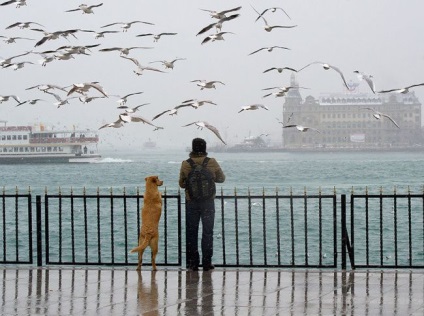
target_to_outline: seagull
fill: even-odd
[[[31,100],[27,100],[19,103],[15,106],[19,106],[27,103],[33,105],[40,101],[46,102],[45,100],[41,99],[29,99]]]
[[[40,89],[38,90],[45,92],[46,94],[49,90],[54,89],[63,90],[61,91],[68,92],[65,90],[66,89],[59,86],[52,84],[41,84],[34,86],[24,89],[26,90],[30,90],[36,88]]]
[[[269,68],[263,71],[263,73],[264,73],[274,70],[279,71],[277,72],[281,73],[285,70],[289,70],[295,72],[297,72],[297,70],[293,68],[289,67],[271,67],[273,68]]]
[[[320,61],[317,61],[310,63],[305,66],[297,71],[299,72],[304,69],[310,66],[310,65],[317,64],[321,64],[322,67],[326,70],[332,69],[339,73],[344,83],[344,84],[348,90],[351,90],[349,86],[346,81],[344,76],[340,69],[334,66],[327,64],[329,63],[318,62]]]
[[[75,92],[81,93],[81,94],[85,95],[85,93],[89,91],[89,89],[93,88],[97,90],[106,97],[108,97],[108,96],[102,87],[96,82],[89,82],[87,83],[81,83],[73,84],[72,87],[67,94],[67,96],[68,96]]]
[[[122,97],[121,96],[119,100],[116,101],[118,102],[120,106],[125,105],[126,101],[127,103],[127,99],[129,96],[141,94],[144,92],[133,92],[135,93],[131,93],[126,95]]]
[[[363,108],[370,110],[374,112],[372,115],[378,120],[384,117],[388,118],[397,128],[400,128],[398,124],[388,115],[375,110],[375,109],[369,107],[365,107],[367,108]]]
[[[197,128],[200,129],[206,128],[210,130],[226,145],[225,141],[222,138],[217,128],[209,124],[208,122],[204,121],[196,121],[183,126],[184,127],[192,125],[196,125]]]
[[[213,23],[210,24],[200,30],[196,35],[196,36],[204,33],[211,29],[211,28],[216,27],[217,31],[219,31],[220,32],[222,28],[222,24],[227,21],[229,21],[238,17],[240,15],[238,14],[234,14],[232,15],[227,17],[227,16],[220,19],[217,22]]]
[[[205,103],[214,105],[218,105],[217,104],[209,100],[204,100],[190,99],[182,102],[182,104],[185,104],[191,106],[196,109],[201,106],[205,104]]]
[[[393,92],[405,94],[409,92],[409,89],[415,87],[420,86],[424,86],[424,83],[419,83],[421,84],[416,84],[412,85],[402,88],[393,89],[387,90],[378,91],[377,93],[386,93]]]
[[[7,1],[0,4],[0,6],[3,6],[11,4],[16,3],[16,8],[20,8],[22,6],[26,6],[27,4],[26,5],[26,0],[9,0],[11,1]]]
[[[12,37],[0,36],[0,38],[5,38],[4,42],[8,44],[15,43],[17,42],[15,41],[19,39],[28,40],[36,40],[34,39],[22,37]]]
[[[211,10],[205,9],[201,9],[199,10],[205,11],[210,13],[210,15],[212,18],[221,19],[226,17],[226,14],[231,12],[240,10],[241,8],[241,6],[238,7],[226,10],[220,11]]]
[[[119,118],[119,119],[111,123],[108,123],[100,127],[99,130],[107,127],[118,128],[123,127],[125,122]]]
[[[178,109],[174,108],[173,109],[169,109],[162,112],[156,115],[152,118],[152,121],[158,118],[164,114],[170,112],[169,115],[177,115]]]
[[[216,89],[215,84],[215,83],[219,83],[223,85],[225,85],[223,82],[219,81],[215,81],[197,80],[193,80],[190,82],[198,82],[195,84],[201,88],[201,90],[205,89],[209,89],[213,88]]]
[[[81,30],[76,29],[72,29],[63,31],[58,31],[50,33],[51,32],[47,32],[41,29],[32,29],[30,30],[42,32],[44,33],[44,37],[35,44],[35,47],[37,47],[43,44],[47,41],[49,40],[53,40],[57,39],[61,36],[67,38],[67,36],[72,35],[76,38],[77,37],[73,34]]]
[[[0,66],[4,67],[5,66],[9,64],[12,64],[12,59],[23,56],[27,55],[31,53],[31,51],[21,54],[17,55],[4,59],[0,60]]]
[[[140,116],[135,116],[131,115],[128,113],[122,113],[124,114],[120,114],[119,117],[122,121],[127,122],[142,122],[143,124],[147,124],[155,127],[158,127],[146,119]]]
[[[50,92],[46,92],[49,94],[53,95],[57,101],[57,102],[52,103],[58,107],[58,108],[65,104],[69,104],[68,100],[74,99],[78,97],[72,97],[64,99],[63,99],[58,95],[54,93]]]
[[[318,129],[310,127],[306,127],[306,126],[291,124],[293,125],[283,125],[283,128],[290,128],[295,127],[298,131],[303,132],[307,132],[308,130],[312,130],[317,132],[320,133],[320,131]],[[284,123],[280,122],[278,122],[282,124]]]
[[[141,104],[135,107],[131,108],[125,105],[121,105],[116,108],[121,109],[125,109],[125,112],[128,113],[133,113],[137,111],[138,111],[139,108],[145,105],[151,104],[149,103],[143,103],[145,104]]]
[[[235,34],[231,32],[218,32],[220,33],[211,34],[202,40],[201,44],[204,44],[210,41],[213,41],[211,42],[218,40],[224,40],[223,35],[226,34]]]
[[[239,113],[243,111],[253,110],[257,110],[262,108],[266,110],[270,110],[265,105],[259,104],[252,104],[254,105],[243,106],[240,111],[237,112]]]
[[[19,27],[20,29],[29,28],[31,24],[35,24],[40,26],[43,27],[45,27],[44,26],[38,23],[34,22],[16,22],[6,27],[6,29],[10,29],[15,27]]]
[[[121,56],[121,58],[124,58],[129,60],[133,62],[137,67],[137,69],[132,71],[137,75],[142,75],[144,70],[148,70],[165,73],[165,72],[156,68],[149,67],[143,66],[141,65],[137,59],[133,58],[125,57],[126,56]]]
[[[94,100],[94,99],[103,98],[105,97],[103,96],[88,96],[84,95],[81,97],[79,97],[79,100],[84,104],[86,104]]]
[[[48,64],[47,63],[51,62],[55,60],[55,56],[53,55],[54,56],[49,56],[43,53],[39,53],[39,55],[43,57],[43,58],[37,61],[44,67]]]
[[[60,60],[67,60],[74,59],[76,58],[72,55],[74,54],[68,53],[61,53],[59,54],[55,54],[53,55],[55,59]]]
[[[104,4],[102,3],[98,4],[89,6],[86,4],[82,4],[78,6],[78,8],[65,11],[66,12],[72,12],[79,11],[81,10],[83,14],[92,14],[94,13],[93,8],[102,6]]]
[[[117,31],[101,31],[99,32],[91,30],[84,30],[84,32],[88,32],[95,33],[95,39],[104,38],[104,34],[115,33],[120,33]]]
[[[154,25],[153,23],[142,21],[133,21],[131,22],[117,22],[105,25],[100,28],[103,28],[108,27],[114,25],[120,24],[122,25],[121,27],[123,30],[123,32],[127,32],[127,30],[133,25],[131,24],[141,23],[150,25]]]
[[[165,67],[165,69],[169,69],[167,68],[173,69],[174,67],[174,63],[179,60],[187,60],[184,58],[177,58],[171,61],[161,60],[163,61],[154,61],[149,63],[154,63],[158,62],[162,63]]]
[[[274,50],[272,49],[278,48],[283,49],[290,50],[290,48],[279,46],[272,46],[270,47],[264,47],[254,51],[252,53],[248,54],[249,56],[254,54],[258,52],[264,50],[268,50],[266,51],[271,52]]]
[[[160,36],[167,35],[177,35],[177,33],[161,33],[157,34],[149,33],[146,33],[142,34],[136,35],[136,37],[153,36],[154,42],[158,42],[158,40],[162,37]]]
[[[274,95],[276,97],[282,97],[286,96],[286,91],[279,90],[281,91],[273,92],[269,93],[262,96],[262,98],[265,98],[269,96]]]
[[[262,11],[256,19],[255,22],[260,18],[267,12],[270,11],[274,13],[278,10],[279,10],[283,11],[288,18],[291,19],[290,17],[284,9],[280,7],[270,7],[272,8],[268,8]]]
[[[8,64],[4,66],[3,67],[3,68],[7,68],[12,66],[15,71],[24,67],[26,63],[27,64],[34,64],[33,62],[27,61],[23,61],[21,62]]]
[[[119,47],[113,47],[111,48],[106,48],[98,50],[101,52],[118,51],[119,51],[121,56],[124,55],[128,55],[130,50],[135,49],[151,49],[154,47],[127,47],[123,48]]]
[[[356,70],[353,72],[357,74],[359,79],[361,80],[365,80],[371,89],[371,90],[375,95],[375,85],[372,79],[374,77],[371,75],[369,75],[365,73],[361,72],[357,70]]]
[[[282,92],[287,92],[291,89],[295,88],[300,89],[310,89],[308,88],[296,86],[284,86],[282,87],[272,87],[261,89],[263,90],[267,90],[278,89]]]
[[[7,101],[11,98],[15,100],[19,105],[20,101],[20,100],[18,96],[14,95],[6,95],[4,96],[0,95],[0,104]]]

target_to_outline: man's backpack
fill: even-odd
[[[192,169],[189,173],[186,183],[186,187],[188,191],[189,196],[191,200],[198,201],[207,200],[213,198],[216,192],[216,188],[212,173],[206,168],[207,164],[210,159],[206,157],[201,165],[196,164],[191,158],[186,161],[191,165]]]

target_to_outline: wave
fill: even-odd
[[[125,159],[117,158],[105,157],[107,158],[103,158],[95,162],[96,163],[126,163],[133,162],[133,160],[129,159]]]

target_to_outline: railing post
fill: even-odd
[[[40,267],[42,266],[42,225],[41,204],[41,197],[40,195],[36,195],[36,224],[37,244],[37,266]]]
[[[341,243],[341,249],[342,259],[341,266],[342,270],[346,270],[346,257],[347,237],[346,216],[346,195],[342,193],[341,198],[341,234],[342,238]]]

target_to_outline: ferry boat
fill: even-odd
[[[33,126],[6,126],[6,122],[3,120],[4,126],[0,126],[0,164],[40,163],[88,163],[98,161],[101,156],[98,152],[97,147],[99,139],[97,132],[88,130],[63,130],[47,129],[41,124]]]

